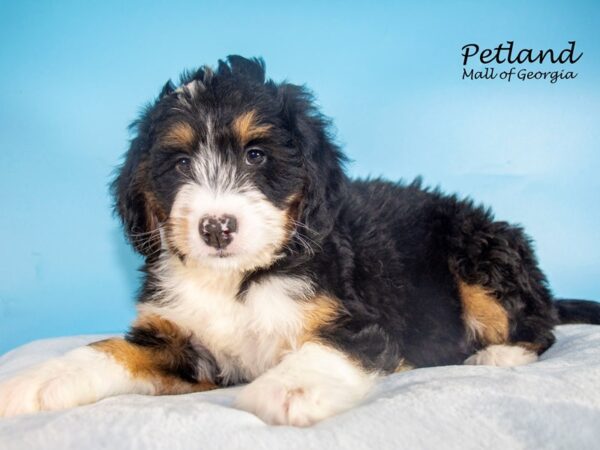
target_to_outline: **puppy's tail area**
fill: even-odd
[[[595,324],[600,325],[600,303],[595,301],[586,300],[564,299],[557,299],[555,303],[557,307],[559,318],[561,324],[574,324],[578,323],[583,324]]]

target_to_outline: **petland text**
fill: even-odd
[[[512,65],[505,69],[501,66],[492,66],[476,68],[463,67],[463,71],[462,80],[491,80],[498,79],[510,82],[515,78],[521,81],[534,80],[546,80],[553,84],[560,80],[576,79],[578,73],[568,69],[542,70],[532,70],[528,68],[519,68],[519,65],[527,64],[575,65],[581,58],[584,52],[576,53],[576,41],[568,41],[569,47],[558,51],[552,49],[540,50],[527,49],[516,50],[513,41],[508,41],[493,48],[481,49],[479,45],[473,43],[462,46],[463,66],[466,66],[470,63],[478,62],[483,65],[494,64],[501,65],[508,64]]]

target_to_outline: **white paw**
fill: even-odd
[[[312,344],[308,344],[298,351],[287,356],[281,364],[275,367],[242,389],[236,401],[236,406],[256,415],[268,424],[278,425],[307,426],[346,410],[357,404],[369,392],[375,376],[367,374],[337,351]]]
[[[0,417],[6,417],[43,411],[64,409],[94,402],[104,397],[118,393],[123,390],[129,377],[125,370],[107,355],[88,347],[84,347],[71,351],[62,357],[56,358],[30,369],[6,381],[0,383]]]
[[[300,386],[287,386],[274,379],[260,378],[242,389],[236,401],[236,406],[256,415],[268,424],[275,425],[309,426],[337,412],[336,405],[332,404],[324,393],[320,393],[318,388],[311,388]]]
[[[488,365],[500,367],[510,367],[528,364],[536,361],[538,357],[536,353],[517,345],[490,345],[471,356],[465,360],[464,364],[469,365]]]

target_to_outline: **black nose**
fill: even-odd
[[[233,233],[237,231],[237,221],[235,217],[230,215],[224,215],[219,217],[213,216],[205,216],[200,219],[199,230],[204,242],[208,245],[217,249],[222,249],[228,246],[233,239]]]

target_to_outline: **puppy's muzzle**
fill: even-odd
[[[213,247],[218,250],[224,249],[226,247],[233,241],[233,235],[237,230],[237,220],[234,216],[228,215],[224,215],[219,217],[213,216],[205,216],[200,219],[199,230],[201,237],[208,246]]]

